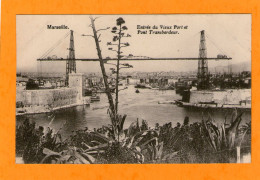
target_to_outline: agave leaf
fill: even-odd
[[[70,159],[71,155],[66,155],[62,156],[59,158],[61,162],[62,161],[68,161]]]
[[[108,143],[106,143],[104,144],[98,145],[90,148],[84,151],[85,153],[90,151],[97,150],[108,147]]]
[[[91,163],[87,160],[77,152],[75,150],[74,154],[77,159],[80,159],[78,160],[84,164],[89,164]]]
[[[170,138],[170,143],[171,141],[173,145],[176,138],[178,141],[178,137],[181,133],[181,129],[180,128],[178,129],[173,129],[175,130],[171,132],[170,136],[169,140]]]
[[[229,148],[233,148],[235,145],[236,136],[238,132],[238,128],[240,123],[242,119],[241,116],[242,116],[242,112],[235,120],[227,130],[227,136],[228,144]]]
[[[91,143],[95,143],[99,145],[102,144],[100,142],[93,140],[92,139]]]
[[[94,163],[96,159],[92,156],[87,153],[82,153],[82,155],[88,159],[91,163]]]
[[[141,151],[147,150],[147,152],[149,156],[149,160],[154,160],[155,158],[155,151],[156,151],[153,146],[149,145],[148,145],[144,148],[140,148],[143,150]]]
[[[143,136],[145,136],[148,132],[149,131],[145,131],[142,135]]]
[[[243,113],[240,113],[236,118],[231,124],[231,126],[227,129],[228,133],[231,132],[236,133],[238,129],[240,123],[242,119],[243,118],[241,118]]]
[[[171,143],[172,141],[171,145],[174,146],[177,141],[178,143],[179,138],[182,137],[183,133],[180,128],[176,133],[171,136]]]
[[[153,138],[148,140],[139,146],[141,149],[145,149],[143,148],[148,144],[153,141],[157,141],[159,139],[156,137]]]
[[[211,120],[210,125],[211,129],[215,132],[215,134],[219,136],[220,133],[219,130],[218,126],[213,122]]]
[[[55,152],[47,148],[44,148],[43,150],[43,154],[50,155],[60,155],[60,153]]]
[[[225,149],[227,146],[226,139],[227,141],[226,137],[227,139],[225,129],[225,127],[224,123],[221,127],[221,149]]]
[[[82,164],[80,160],[79,159],[75,159],[77,160],[74,160],[74,164]],[[86,163],[85,162],[85,164],[86,164]]]
[[[139,131],[140,133],[140,129],[138,123],[138,118],[137,121],[131,123],[127,131],[127,136],[129,137],[136,134],[136,129],[138,133]]]
[[[160,142],[158,146],[157,144],[156,151],[156,158],[161,159],[163,150],[163,142]]]
[[[134,147],[138,145],[139,143],[143,138],[144,137],[140,137],[138,138],[133,142],[132,143],[130,147]],[[133,139],[134,141],[134,136]]]
[[[120,117],[120,125],[119,123],[120,133],[123,129],[123,126],[126,118],[127,116],[128,115],[124,115],[121,119]]]
[[[235,108],[232,113],[231,121],[231,125],[237,117],[238,115],[237,108]]]
[[[124,138],[121,143],[122,143],[122,147],[125,147],[129,140],[127,139],[129,138]]]
[[[106,152],[103,150],[99,150],[97,151],[89,151],[86,153],[91,154],[98,154]]]
[[[214,142],[215,146],[217,150],[220,148],[220,143],[221,145],[220,140],[220,132],[218,127],[214,122],[210,122],[210,128],[211,126],[210,130],[211,130],[212,128],[213,132],[209,131],[211,132],[212,138]],[[215,137],[214,135],[215,133]]]
[[[68,161],[64,163],[67,164],[73,164],[75,162],[71,160]]]
[[[137,127],[139,130],[140,132],[139,120],[137,117],[137,122],[136,123]]]
[[[56,162],[56,164],[62,164],[62,161],[60,157]]]
[[[226,112],[224,117],[224,121],[223,124],[226,125],[228,113]]]
[[[124,133],[122,131],[119,135],[119,140],[120,142],[124,142],[124,141],[126,137]]]
[[[213,119],[210,113],[208,111],[208,121],[212,123],[213,121]]]
[[[207,125],[204,120],[202,120],[202,124],[205,131],[204,130],[206,138],[206,139],[210,146],[216,151],[217,151],[216,144],[215,146],[214,140],[210,131],[207,126]]]
[[[250,123],[245,123],[248,125],[244,128],[246,128],[242,135],[241,139],[239,143],[239,146],[241,146],[243,140],[246,134],[250,129],[251,131],[251,120]]]
[[[178,155],[178,151],[176,152],[170,153],[166,155],[161,159],[163,160],[172,159],[176,156]]]
[[[234,148],[235,146],[236,138],[236,134],[234,133],[232,133],[231,136],[230,148]]]
[[[145,131],[152,132],[153,132],[155,136],[159,137],[159,131],[153,129],[149,129]]]
[[[89,149],[90,148],[92,147],[90,146],[84,142],[82,142],[80,143]]]
[[[133,138],[132,136],[130,140],[128,144],[127,141],[125,142],[123,146],[127,145],[127,148],[130,148],[132,146],[135,136],[133,136]],[[129,139],[129,138],[128,137],[128,139]]]
[[[133,151],[135,154],[135,156],[141,164],[142,163],[144,162],[144,156],[141,152],[141,149],[137,146],[134,148],[130,150]]]
[[[41,161],[40,164],[44,163],[46,160],[52,156],[54,157],[58,156],[62,156],[58,154],[59,155],[55,154],[50,154],[46,155]]]
[[[54,135],[54,143],[62,143],[62,138],[60,133],[58,133]]]
[[[102,139],[103,140],[108,143],[111,139],[110,139],[102,134],[101,134],[97,132],[92,132],[89,134],[91,134],[97,137]]]

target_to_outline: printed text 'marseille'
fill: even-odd
[[[69,29],[68,26],[64,25],[56,26],[51,25],[47,25],[47,29]]]

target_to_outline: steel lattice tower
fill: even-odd
[[[197,89],[200,90],[204,90],[209,89],[209,82],[208,67],[207,54],[205,38],[205,33],[203,29],[201,32],[200,42],[199,53],[198,68],[198,72],[197,76],[198,78],[198,82]]]
[[[68,83],[69,73],[73,73],[72,72],[76,73],[76,65],[75,56],[74,41],[73,31],[71,29],[70,33],[71,31],[70,36],[70,40],[69,55],[68,60],[66,62],[66,86],[68,86]]]

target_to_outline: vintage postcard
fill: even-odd
[[[105,15],[16,15],[16,103],[15,160],[17,164],[164,164],[251,163],[251,23],[251,14],[163,14],[129,15],[125,14]]]

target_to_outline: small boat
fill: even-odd
[[[85,92],[85,96],[92,96],[92,90],[90,89],[86,89]]]
[[[158,101],[158,104],[176,104],[176,101]]]
[[[159,88],[157,87],[155,87],[150,89],[154,90],[159,90]]]
[[[95,95],[92,95],[90,99],[91,101],[92,102],[96,101],[100,101],[100,96],[98,96],[94,94]]]
[[[151,89],[152,87],[148,85],[144,84],[137,84],[136,83],[135,88],[147,89]]]
[[[135,92],[137,93],[141,93],[140,92],[137,88]]]

